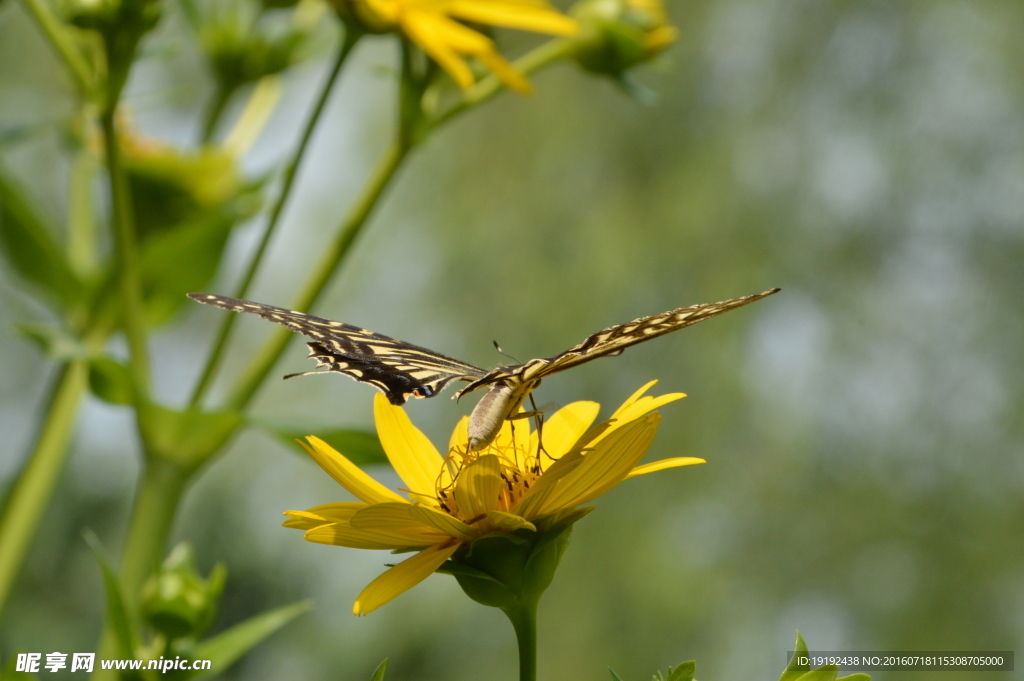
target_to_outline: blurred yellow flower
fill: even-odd
[[[558,35],[573,35],[578,29],[577,22],[559,12],[545,0],[333,0],[340,13],[357,21],[366,29],[375,32],[400,31],[442,67],[461,88],[468,88],[474,84],[475,77],[463,58],[474,57],[489,69],[509,87],[524,93],[530,92],[531,87],[527,79],[500,55],[493,40],[459,22],[458,20]]]
[[[302,445],[321,467],[361,501],[332,503],[301,511],[287,511],[284,526],[304,530],[307,541],[356,548],[419,552],[372,580],[355,601],[354,614],[367,614],[409,589],[438,569],[459,547],[487,534],[537,530],[532,521],[587,503],[628,478],[674,467],[704,462],[700,459],[680,456],[636,467],[654,438],[661,417],[656,408],[685,396],[678,392],[655,397],[643,395],[656,381],[651,381],[626,400],[610,418],[590,428],[599,411],[598,403],[583,401],[572,403],[553,414],[543,425],[543,449],[528,420],[507,421],[491,445],[477,452],[467,452],[467,417],[460,420],[452,434],[446,457],[442,457],[425,435],[413,425],[403,410],[377,394],[374,404],[376,427],[388,458],[407,487],[408,498],[384,487],[320,439],[310,435]]]

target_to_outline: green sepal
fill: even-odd
[[[89,382],[92,393],[102,400],[112,404],[121,405],[128,405],[132,403],[134,392],[132,378],[128,369],[125,365],[109,357],[104,356],[91,360],[89,371]]]
[[[269,611],[253,617],[197,644],[192,651],[193,659],[211,659],[211,669],[199,672],[190,678],[202,678],[211,677],[224,671],[245,654],[272,634],[300,615],[310,610],[312,606],[310,601],[304,601]]]
[[[170,461],[188,470],[195,469],[216,453],[244,422],[244,417],[237,412],[231,411],[204,412],[199,410],[175,411],[150,402],[143,402],[138,405],[138,416],[141,433],[146,443],[146,451],[154,457]]]
[[[608,670],[613,680],[614,681],[623,681],[621,677],[612,669],[609,666]]]
[[[507,611],[515,610],[525,603],[536,604],[553,579],[555,571],[567,546],[573,524],[591,511],[593,507],[568,510],[535,519],[536,532],[524,529],[509,534],[495,533],[484,536],[461,548],[438,571],[453,575],[466,594],[479,603]]]
[[[90,530],[84,530],[83,537],[90,547],[101,570],[103,577],[106,595],[107,609],[106,620],[112,629],[119,653],[122,658],[134,658],[137,647],[137,638],[126,607],[125,601],[119,580],[108,560],[97,536]]]
[[[810,670],[809,664],[799,664],[798,662],[801,657],[806,657],[808,652],[807,645],[799,631],[797,631],[793,655],[784,671],[780,677],[779,681],[794,681]]]
[[[385,658],[376,669],[371,677],[371,681],[383,681],[388,663],[388,658]]]
[[[302,440],[309,435],[314,435],[322,440],[341,453],[355,465],[360,466],[387,464],[388,460],[378,437],[374,432],[358,429],[334,429],[262,419],[250,419],[249,423],[280,439],[289,445],[292,451],[304,451],[294,446],[295,440]]]

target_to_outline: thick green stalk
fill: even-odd
[[[343,41],[333,66],[321,89],[318,99],[309,117],[297,148],[283,175],[281,191],[271,213],[262,238],[233,297],[244,298],[257,272],[289,198],[300,166],[314,131],[344,64],[362,34],[355,29],[347,26]],[[190,406],[198,406],[209,386],[223,358],[223,354],[237,315],[225,315],[212,350],[200,379],[191,397]]]
[[[516,634],[519,653],[519,681],[536,681],[537,671],[537,602],[528,602],[520,601],[515,608],[502,609],[512,624]]]
[[[409,151],[407,146],[396,143],[386,152],[358,199],[344,219],[334,240],[328,247],[292,305],[292,309],[307,310],[316,302],[330,279],[347,255],[381,196]],[[282,329],[275,332],[243,373],[231,392],[226,405],[228,409],[240,410],[246,407],[283,352],[292,336],[290,331]]]
[[[140,591],[146,580],[159,568],[176,512],[192,471],[184,469],[169,461],[147,456],[137,489],[129,528],[120,566],[120,584],[126,607],[131,617],[138,617],[138,599]],[[118,644],[108,616],[102,637],[97,647],[97,658],[118,657]],[[97,666],[91,678],[95,681],[114,681],[120,677],[117,671],[101,669]]]
[[[121,585],[129,612],[135,614],[138,595],[144,583],[158,568],[164,556],[165,547],[180,500],[192,471],[183,468],[175,463],[149,456],[144,465],[137,491],[120,568]]]
[[[138,253],[130,195],[122,166],[120,140],[115,121],[114,111],[112,107],[102,115],[101,122],[105,140],[106,161],[108,166],[116,262],[119,275],[120,302],[122,323],[127,338],[129,350],[129,366],[137,399],[145,399],[149,393],[148,351],[143,313]]]
[[[64,63],[74,80],[77,87],[82,94],[88,94],[93,87],[91,69],[66,28],[53,14],[42,0],[22,0],[27,11],[34,19],[48,41]]]
[[[88,385],[88,360],[80,359],[64,365],[59,369],[48,400],[47,415],[40,429],[35,447],[8,498],[0,522],[0,611],[17,576],[25,553],[45,510],[64,465],[79,403]]]

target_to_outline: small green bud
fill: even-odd
[[[580,0],[569,12],[580,23],[581,31],[577,38],[573,57],[585,70],[619,79],[629,69],[656,56],[676,40],[677,30],[670,24],[661,0]]]
[[[174,548],[159,571],[147,581],[142,590],[142,614],[147,623],[169,639],[188,637],[196,638],[212,624],[223,589],[227,570],[221,563],[215,566],[208,578],[204,579],[196,572],[192,548],[183,542]]]

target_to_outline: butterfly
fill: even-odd
[[[537,414],[533,412],[519,413],[523,403],[544,377],[602,357],[621,354],[627,347],[677,330],[772,295],[781,289],[775,288],[760,293],[718,302],[683,307],[607,328],[591,335],[579,344],[554,356],[496,368],[489,371],[422,347],[351,325],[273,306],[212,294],[190,293],[189,297],[198,302],[237,312],[252,313],[311,338],[309,357],[317,360],[317,370],[289,375],[284,378],[317,373],[338,372],[379,389],[393,405],[403,405],[410,397],[427,398],[437,395],[452,381],[468,381],[469,385],[454,394],[455,399],[488,385],[489,389],[472,411],[468,422],[469,450],[479,450],[488,445],[497,434],[505,420]]]

